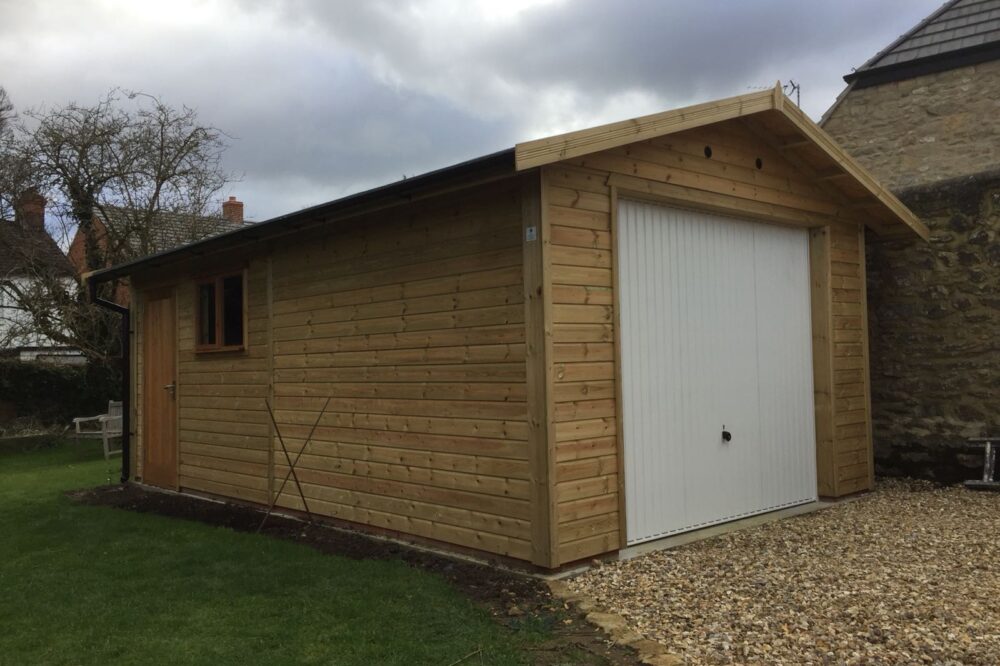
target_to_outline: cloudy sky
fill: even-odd
[[[802,107],[816,120],[844,87],[841,78],[939,6],[942,0],[579,0],[171,0],[167,2],[111,0],[0,0],[0,82],[19,108],[78,102],[91,103],[113,86],[153,93],[172,104],[196,107],[202,119],[232,136],[226,167],[243,178],[226,192],[245,200],[247,216],[259,220],[504,148],[523,140],[772,86],[776,80],[800,82]]]

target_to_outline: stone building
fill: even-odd
[[[824,116],[821,125],[921,218],[932,230],[931,242],[870,238],[867,255],[873,422],[877,470],[884,474],[908,474],[950,481],[977,477],[983,455],[965,444],[968,437],[1000,434],[1000,114],[1000,0],[952,0],[846,77],[848,86]]]

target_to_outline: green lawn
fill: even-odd
[[[61,492],[106,483],[110,471],[97,446],[64,444],[32,451],[0,450],[0,664],[254,664],[258,663],[377,664],[449,664],[482,647],[482,651],[462,664],[510,664],[527,662],[525,647],[540,636],[506,630],[439,578],[394,561],[356,561],[323,554],[293,543],[159,516],[73,504]]]

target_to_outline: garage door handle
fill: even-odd
[[[732,437],[731,433],[727,430],[723,429],[722,432],[722,440],[727,443],[731,441]]]

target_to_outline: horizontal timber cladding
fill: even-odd
[[[870,486],[870,440],[868,436],[866,323],[863,314],[863,251],[859,225],[836,222],[834,216],[843,214],[843,203],[737,120],[627,145],[543,167],[546,236],[551,242],[549,265],[552,296],[552,356],[556,460],[555,489],[558,563],[564,563],[618,549],[624,544],[621,489],[617,412],[616,324],[613,220],[617,191],[670,204],[718,210],[767,221],[813,227],[831,226],[831,248],[826,256],[832,276],[829,289],[832,369],[834,407],[828,440],[834,442],[833,473],[840,481],[831,494],[840,495]]]
[[[867,314],[863,228],[834,224],[831,228],[831,275],[833,379],[833,442],[835,495],[839,496],[873,488],[874,478],[871,433]]]
[[[553,410],[555,449],[555,490],[558,560],[561,564],[619,548],[619,536],[618,454],[616,436],[615,366],[611,213],[611,191],[605,174],[555,164],[543,170],[551,248],[549,269],[552,286],[552,322]]]
[[[267,271],[266,258],[260,257],[246,262],[247,327],[245,352],[199,353],[195,351],[195,285],[193,281],[178,285],[175,292],[178,316],[177,412],[178,416],[179,484],[182,489],[211,493],[258,503],[267,503],[270,478],[270,430],[266,404],[269,370],[268,332]]]
[[[182,488],[295,509],[305,508],[293,483],[274,496],[289,467],[280,440],[295,454],[309,441],[296,468],[310,510],[318,514],[555,567],[617,549],[625,543],[617,348],[615,286],[615,218],[618,195],[814,228],[814,257],[822,258],[822,270],[814,270],[813,295],[825,304],[812,335],[823,351],[824,377],[816,373],[817,438],[824,443],[820,477],[828,494],[839,495],[870,487],[872,481],[864,278],[863,237],[858,224],[845,222],[845,202],[815,182],[741,121],[731,121],[565,160],[510,178],[301,229],[265,244],[233,249],[247,275],[246,349],[219,353],[194,352],[196,266],[230,268],[235,264],[193,258],[184,268],[188,281],[177,284],[179,480]],[[266,400],[273,405],[277,432],[268,415]]]
[[[522,559],[531,559],[531,494],[526,393],[525,309],[523,296],[520,189],[515,179],[375,214],[332,229],[299,232],[275,244],[272,254],[273,394],[278,429],[291,452],[300,450],[328,398],[330,402],[296,468],[311,512]],[[273,455],[276,487],[288,472],[287,460],[276,441]],[[280,506],[304,509],[292,482],[277,499]],[[257,423],[248,421],[239,427],[254,429]]]

